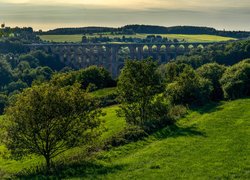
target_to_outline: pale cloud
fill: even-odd
[[[134,9],[157,8],[168,8],[173,9],[184,8],[188,9],[193,8],[208,8],[215,7],[219,8],[228,7],[249,7],[250,9],[250,0],[38,0],[40,1],[34,0],[0,0],[0,2],[13,3],[19,4],[22,3],[32,4],[55,5],[90,5],[108,7],[116,7],[130,9]]]
[[[250,16],[250,0],[0,0],[0,23],[5,21],[7,25],[14,26],[31,26],[37,29],[49,29],[58,27],[62,27],[97,26],[122,26],[128,24],[151,24],[168,26],[183,25],[193,25],[214,27],[220,29],[245,30],[250,30],[250,26],[249,22]]]

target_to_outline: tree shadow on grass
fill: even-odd
[[[100,175],[104,175],[110,173],[114,173],[114,172],[122,170],[124,167],[124,165],[108,165],[94,162],[84,161],[85,162],[69,163],[71,164],[63,163],[58,163],[54,164],[50,174],[49,176],[46,176],[46,170],[45,166],[39,166],[21,171],[20,173],[16,174],[15,178],[20,179],[37,179],[41,180],[46,179],[62,179],[75,177],[76,178],[86,178],[90,177],[92,178],[96,177]]]
[[[172,137],[187,136],[199,136],[206,137],[206,134],[203,132],[197,130],[196,127],[193,126],[189,127],[180,127],[176,125],[173,125],[162,129],[155,133],[154,134],[153,136],[158,139],[163,139]]]
[[[202,114],[217,112],[218,111],[223,110],[223,106],[222,108],[223,103],[221,102],[211,102],[201,107],[190,107],[190,109],[199,113]]]
[[[168,127],[166,127],[156,132],[153,136],[158,139],[163,139],[171,137],[188,136],[199,136],[206,137],[206,136],[205,132],[202,132],[198,130],[197,129],[195,126],[185,127],[181,127],[177,125],[172,125]],[[223,103],[221,102],[211,102],[201,107],[191,107],[189,108],[193,111],[195,111],[202,115],[203,114],[207,114],[223,110],[223,106],[222,108]]]

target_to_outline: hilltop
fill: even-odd
[[[180,34],[201,35],[199,34],[215,35],[228,37],[239,38],[246,38],[250,36],[250,32],[244,31],[225,31],[217,30],[214,28],[208,27],[186,26],[180,26],[166,27],[162,26],[142,25],[128,25],[121,27],[117,28],[111,27],[92,27],[70,28],[60,28],[43,32],[39,32],[40,35],[64,35],[83,34],[104,33],[121,34],[128,35],[137,34],[135,33],[142,34]]]

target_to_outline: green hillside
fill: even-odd
[[[106,151],[99,152],[94,159],[82,160],[77,157],[76,165],[67,167],[61,170],[62,177],[70,179],[167,179],[250,179],[250,98],[218,104],[211,104],[196,110],[190,110],[189,115],[179,121],[176,127],[172,127],[172,130],[166,128],[144,140]],[[0,175],[7,177],[11,174],[22,170],[24,167],[29,168],[38,164],[42,160],[39,158],[28,158],[22,161],[7,160],[3,157],[8,154],[3,146],[0,146]],[[116,116],[117,106],[112,106],[104,109],[106,122],[107,132],[105,132],[101,138],[102,140],[121,130],[125,125],[124,119]],[[68,159],[72,159],[81,153],[82,149],[74,149],[63,155],[64,160],[68,163]]]
[[[160,36],[169,38],[170,39],[186,40],[188,42],[218,42],[222,41],[235,40],[234,38],[225,37],[214,35],[194,35],[176,34],[155,34]],[[42,40],[46,41],[57,42],[81,42],[82,38],[83,35],[79,34],[80,35],[43,35],[39,36]],[[145,38],[149,35],[147,34],[137,34],[133,35],[126,35],[127,38],[131,37],[134,38]],[[111,38],[122,38],[123,35],[117,35],[105,34],[107,35],[103,35],[103,37],[107,36]],[[88,38],[99,37],[99,35],[94,35],[87,35]]]
[[[250,99],[244,99],[235,101],[223,103],[219,105],[210,105],[196,111],[192,111],[188,116],[180,121],[175,133],[170,133],[168,129],[165,129],[145,140],[114,149],[109,152],[102,152],[98,159],[106,166],[113,167],[110,171],[103,174],[89,174],[89,178],[112,179],[203,179],[231,179],[235,178],[242,179],[250,179]]]

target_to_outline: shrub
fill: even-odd
[[[223,75],[220,81],[221,85],[222,83],[222,88],[224,93],[224,97],[228,99],[234,99],[239,98],[250,95],[250,64],[249,59],[246,60],[241,62],[233,66],[228,68]]]
[[[168,84],[166,90],[166,94],[170,99],[172,103],[177,104],[189,104],[198,105],[203,104],[209,101],[209,98],[211,93],[213,89],[212,87],[212,83],[208,80],[201,77],[191,68],[187,66],[184,70],[176,80],[172,83]]]
[[[210,64],[206,64],[197,69],[197,73],[202,77],[212,82],[213,88],[213,92],[212,90],[210,98],[213,100],[219,100],[223,98],[223,91],[221,85],[219,81],[221,78],[226,69],[226,67],[222,65],[220,65],[216,63],[208,63]]]
[[[161,76],[163,80],[167,83],[170,83],[174,81],[183,71],[186,67],[189,67],[189,65],[182,63],[178,64],[174,62],[169,62],[171,63],[168,63],[164,65],[159,66],[157,70],[157,71]]]
[[[114,147],[116,147],[127,144],[131,142],[135,142],[144,138],[148,136],[148,135],[144,130],[137,126],[127,125],[124,129],[106,140],[105,145],[105,149],[108,149],[113,146]]]
[[[110,74],[107,70],[101,67],[93,66],[91,66],[87,68],[79,71],[78,72],[76,76],[76,81],[81,84],[83,85],[81,86],[85,89],[90,85],[88,84],[93,84],[99,89],[107,87],[112,87],[116,84],[115,83]]]

